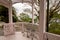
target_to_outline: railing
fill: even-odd
[[[20,26],[22,26],[21,31],[22,31],[24,37],[24,36],[30,38],[31,40],[38,40],[39,38],[38,36],[40,36],[38,35],[39,32],[38,32],[37,28],[38,29],[38,25],[35,24],[32,24],[32,23],[16,23],[19,24]],[[44,40],[47,40],[48,39],[48,40],[60,40],[60,35],[57,35],[52,33],[48,33],[48,32],[46,32],[44,33]],[[33,29],[33,28],[35,28]],[[36,29],[36,30],[35,29]],[[35,30],[35,31],[34,30]]]
[[[7,23],[3,24],[4,35],[8,35],[16,33],[15,32],[15,30],[14,23]]]
[[[30,23],[24,23],[24,32],[28,38],[31,38],[31,40],[38,40],[38,25]]]
[[[23,33],[23,37],[24,36],[31,39],[32,40],[38,40],[38,25],[36,24],[29,23],[23,22],[19,22],[21,23],[15,23],[14,26],[16,29],[16,31],[21,31]]]
[[[20,32],[22,33],[24,37],[30,38],[32,40],[38,40],[38,25],[30,23],[22,22],[18,22],[20,23],[6,23],[2,24],[1,23],[2,27],[3,32],[2,30],[3,34],[3,35],[7,35],[14,34],[15,31]]]
[[[51,33],[45,32],[45,37],[46,35],[45,40],[49,39],[47,40],[60,40],[60,35],[55,34]]]
[[[18,23],[14,23],[10,24],[5,23],[0,25],[0,30],[2,30],[2,31],[4,34],[5,35],[9,34],[8,35],[11,33],[10,31],[12,31],[12,35],[14,32],[15,31],[17,31],[22,33],[24,37],[30,38],[32,40],[38,40],[39,39],[38,35],[39,37],[38,32],[39,34],[38,29],[38,25],[30,23],[27,23],[22,22]],[[51,40],[60,40],[60,35],[58,35],[51,33],[45,32],[44,35],[44,40],[48,40],[46,39]],[[14,26],[11,28],[16,28],[14,30],[10,29],[11,25]],[[1,33],[2,32],[0,32],[0,33]]]

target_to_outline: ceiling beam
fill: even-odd
[[[9,8],[9,5],[3,4],[5,3],[0,3],[0,5],[2,5],[8,8]]]
[[[8,8],[9,6],[9,2],[2,0],[0,0],[0,5],[2,5]]]
[[[23,2],[21,1],[19,2],[13,2],[12,4],[18,3],[22,3]],[[31,3],[33,2],[25,1],[23,3]]]

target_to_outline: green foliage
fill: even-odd
[[[60,2],[59,0],[58,4],[56,0],[55,3],[52,5],[51,3],[52,7],[50,7],[49,12],[49,21],[53,18],[55,17],[60,18],[58,17],[58,13],[60,10]]]
[[[8,23],[9,21],[8,9],[9,8],[3,7],[5,6],[0,5],[0,21],[2,21]],[[12,15],[13,13],[13,22],[19,21],[18,20],[18,18],[17,18],[15,9],[13,8],[12,12],[13,10]]]
[[[39,19],[38,17],[40,16],[36,16],[36,18],[34,20],[35,23],[37,23]]]
[[[60,23],[54,22],[50,24],[49,28],[49,32],[57,34],[60,34]]]
[[[59,6],[60,2],[59,0],[59,2],[54,4],[54,6],[53,4],[51,8],[50,6],[49,13],[49,14],[48,18],[49,16],[48,20],[49,24],[48,23],[49,27],[48,31],[51,33],[59,34],[60,36],[60,14],[58,13],[60,10],[60,4]]]
[[[7,22],[8,22],[8,8],[5,7],[0,5],[0,21]]]
[[[16,17],[16,12],[14,6],[12,10],[13,12],[12,11],[13,15],[13,22],[17,22],[19,20],[17,16]]]
[[[21,21],[26,22],[32,22],[32,20],[29,16],[28,14],[22,13],[21,12],[20,16],[19,16]]]

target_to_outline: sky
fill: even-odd
[[[19,13],[23,12],[23,10],[27,8],[29,9],[33,8],[31,6],[25,3],[24,4],[20,3],[17,3],[12,6],[16,9],[17,13]]]
[[[28,9],[27,8],[32,12],[32,7],[26,3],[21,4],[23,3],[17,3],[12,6],[15,8],[15,9],[17,13],[17,17],[18,15],[19,17],[20,13],[24,12],[24,9]],[[29,18],[32,18],[32,14],[30,13],[27,14],[31,17]],[[33,17],[36,18],[36,16]],[[25,13],[26,13],[27,12],[25,12]]]

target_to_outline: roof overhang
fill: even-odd
[[[31,4],[32,0],[12,0],[13,5],[15,3],[19,3],[30,2]]]
[[[0,0],[0,5],[2,5],[8,8],[9,8],[9,1],[5,0]]]
[[[12,4],[19,3],[32,3],[32,0],[12,0]],[[38,2],[36,1],[38,0],[33,0],[34,3]]]
[[[14,5],[12,4],[19,3],[31,3],[32,5],[33,2],[36,3],[37,1],[38,0],[33,0],[33,1],[32,3],[32,0],[0,0],[0,5],[2,5],[8,8],[9,8],[10,2],[13,2],[10,4]]]

